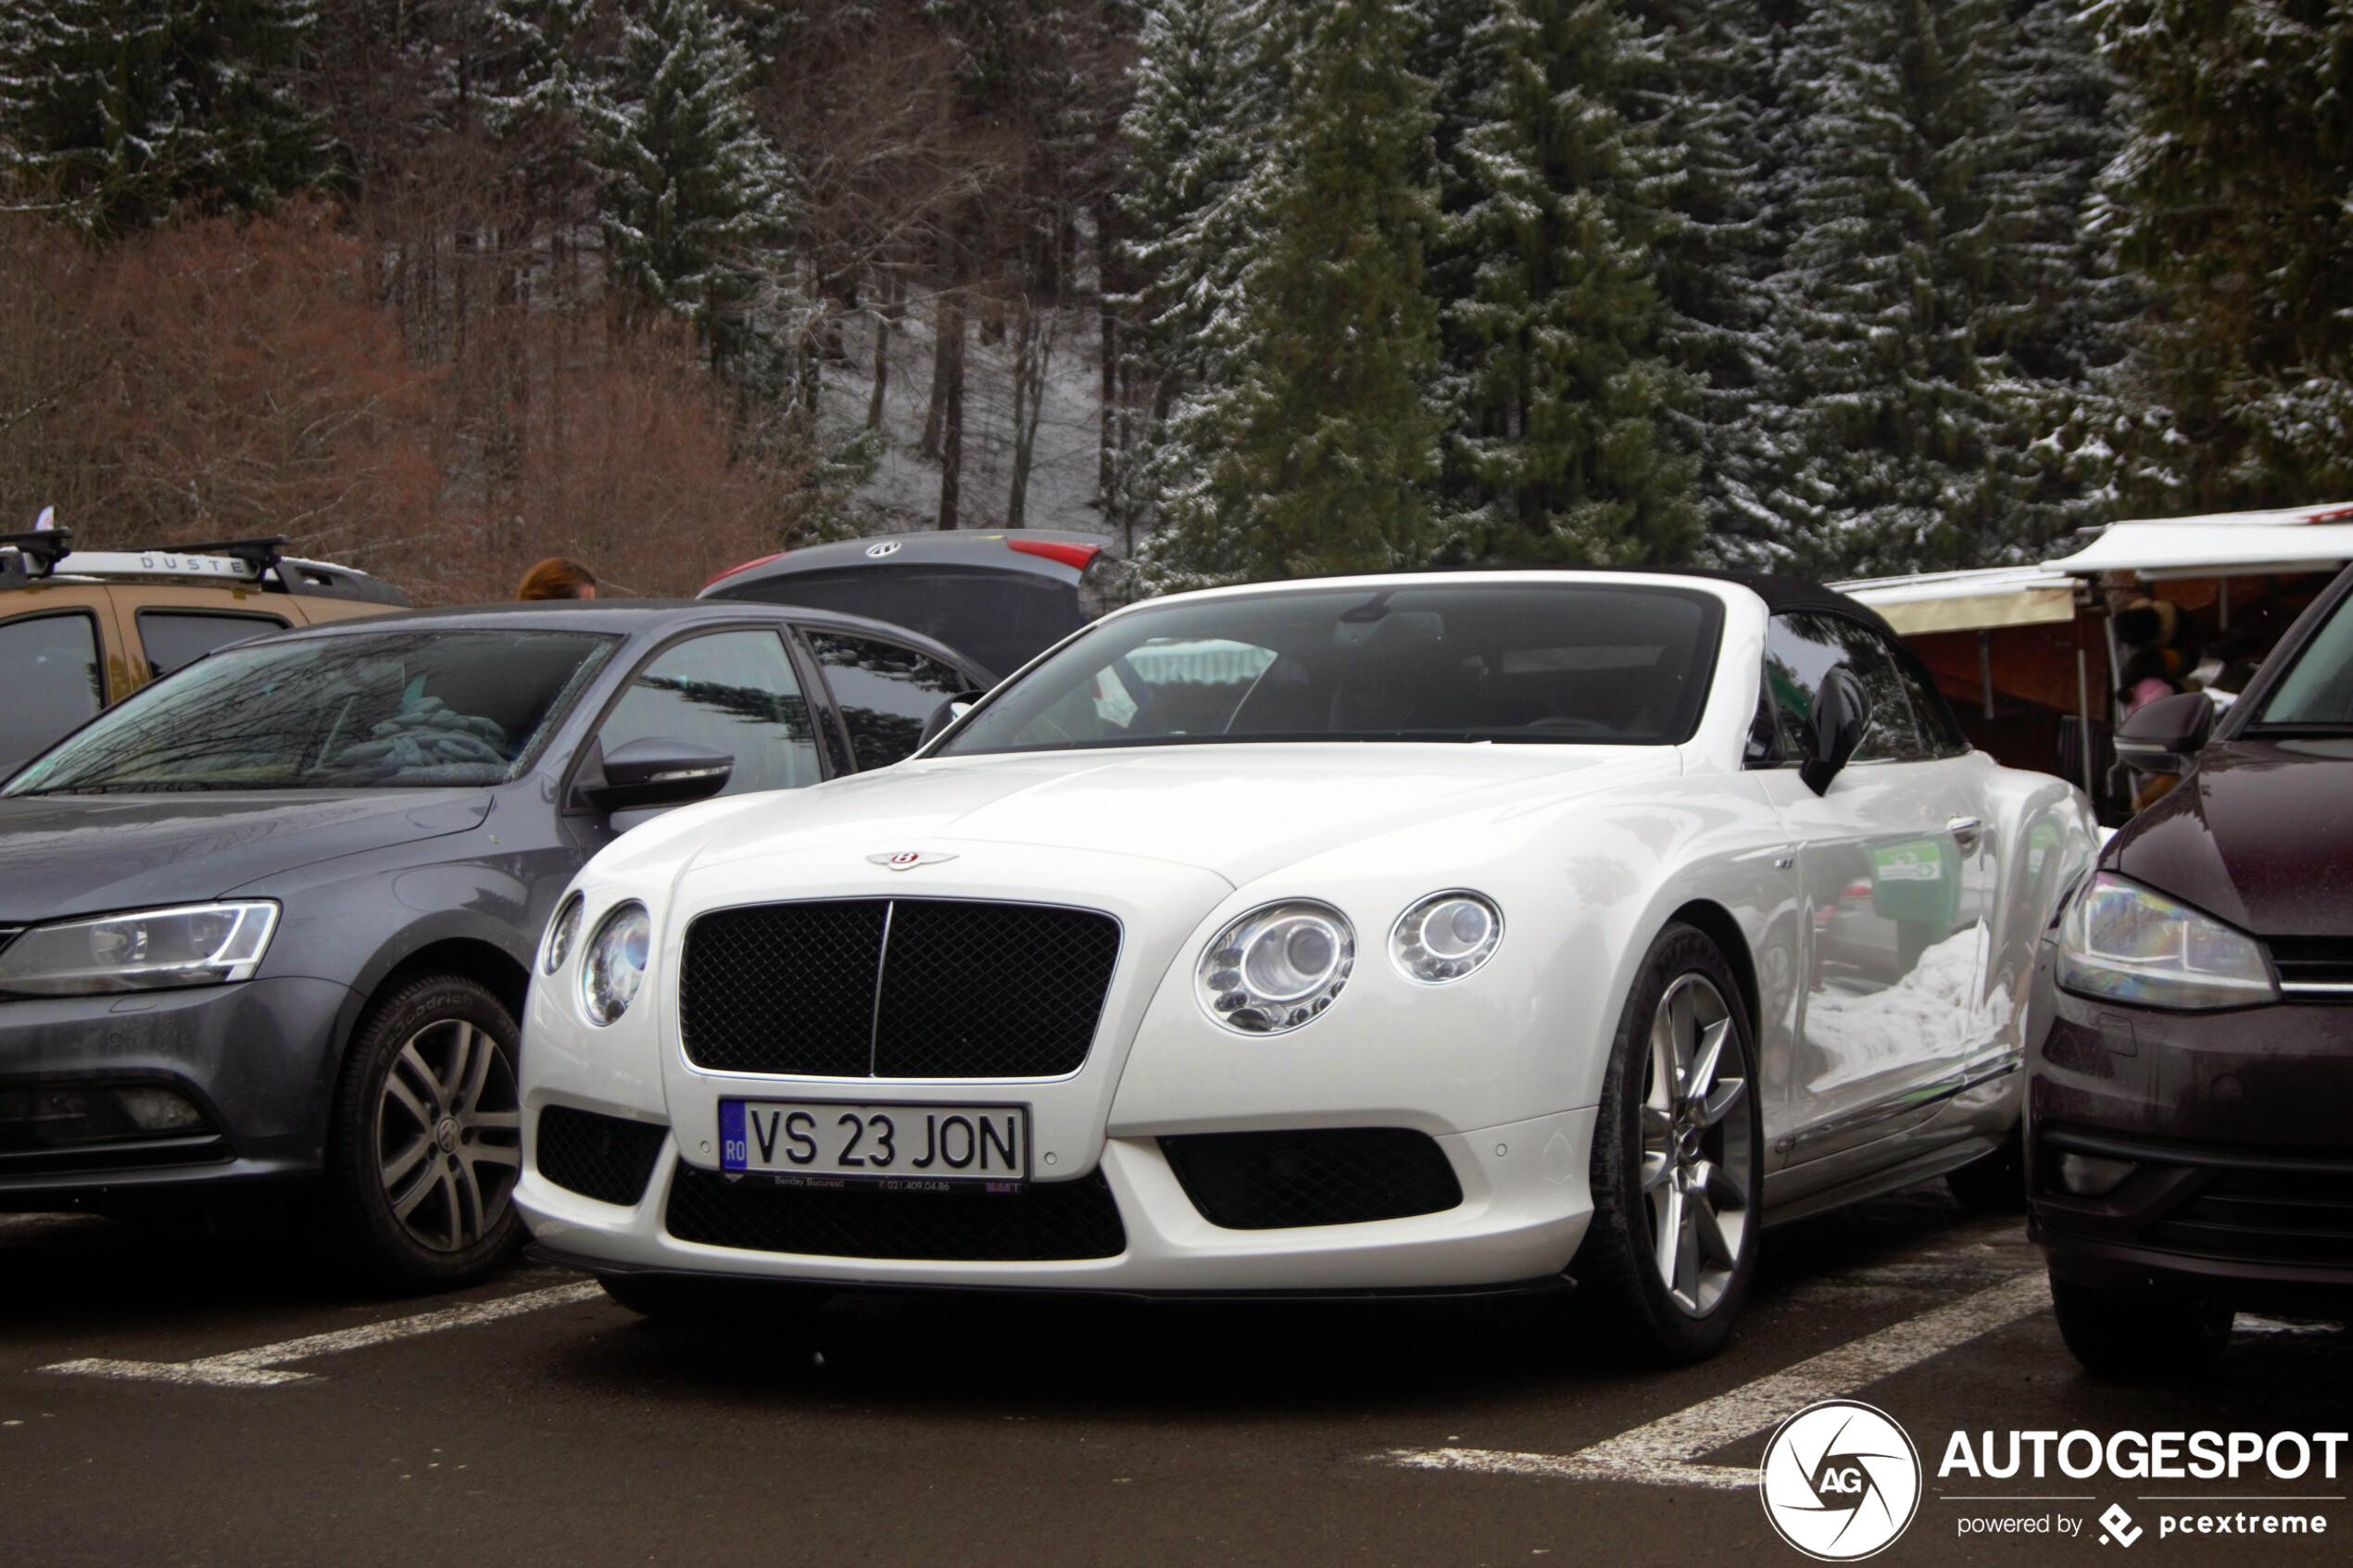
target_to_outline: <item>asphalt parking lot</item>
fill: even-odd
[[[2343,1561],[2353,1523],[2343,1478],[2226,1484],[1938,1479],[1937,1460],[1956,1428],[2315,1430],[2344,1426],[2353,1384],[2353,1336],[2332,1325],[2245,1319],[2219,1374],[2184,1386],[2132,1389],[2090,1382],[2059,1343],[2020,1222],[1972,1218],[1931,1186],[1772,1233],[1760,1291],[1727,1355],[1672,1374],[1632,1373],[1580,1343],[1556,1312],[1494,1305],[1169,1305],[839,1296],[808,1330],[776,1337],[666,1331],[607,1302],[582,1275],[522,1264],[479,1290],[394,1303],[340,1293],[283,1247],[75,1216],[0,1217],[0,1536],[9,1563],[1071,1562],[1655,1563],[1804,1561],[1768,1528],[1753,1481],[1768,1426],[1813,1399],[1849,1394],[1883,1409],[1908,1430],[1927,1467],[1918,1515],[1880,1562],[2036,1562],[2111,1557],[2258,1562]],[[2160,1537],[2158,1517],[2193,1493],[2205,1512],[2296,1512],[2327,1521],[2321,1537]],[[2113,1503],[2133,1515],[2130,1544],[2108,1540],[2098,1517]],[[1962,1521],[2006,1516],[2049,1531],[1990,1536]]]

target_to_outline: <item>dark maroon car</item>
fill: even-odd
[[[2143,772],[2180,774],[2178,786],[2120,831],[2068,900],[2043,947],[2036,992],[2039,1040],[2031,1053],[2026,1130],[2033,1238],[2045,1248],[2059,1323],[2072,1351],[2093,1370],[2124,1374],[2187,1371],[2218,1356],[2239,1307],[2340,1317],[2353,1312],[2353,571],[2346,571],[2296,623],[2234,704],[2219,718],[2201,693],[2166,698],[2136,713],[2118,734],[2119,753]]]

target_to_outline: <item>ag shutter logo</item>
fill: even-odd
[[[1870,1557],[1899,1538],[1915,1515],[1921,1495],[1921,1461],[1906,1432],[1881,1411],[1856,1400],[1831,1399],[1810,1405],[1781,1424],[1768,1445],[1761,1471],[1760,1496],[1770,1524],[1790,1546],[1818,1562],[1850,1562]]]

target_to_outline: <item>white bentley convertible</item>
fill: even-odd
[[[690,806],[627,834],[586,866],[551,926],[532,988],[522,1060],[526,1170],[516,1196],[543,1249],[597,1272],[619,1300],[655,1312],[707,1298],[714,1280],[1202,1294],[1472,1293],[1574,1283],[1653,1357],[1685,1360],[1721,1344],[1742,1302],[1765,1225],[1968,1166],[1958,1190],[1996,1186],[2017,1116],[2022,1013],[2036,943],[2094,842],[2082,798],[2057,778],[2005,770],[1969,749],[1931,678],[1869,610],[1811,584],[1694,573],[1538,571],[1385,576],[1216,590],[1146,602],[1107,616],[999,687],[905,765],[805,790]]]

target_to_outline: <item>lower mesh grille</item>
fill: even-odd
[[[1117,1206],[1100,1170],[1081,1180],[1030,1185],[1013,1193],[904,1191],[857,1184],[835,1187],[795,1187],[737,1183],[681,1162],[673,1182],[665,1228],[679,1240],[755,1251],[811,1256],[956,1261],[1040,1261],[1114,1258],[1125,1250],[1126,1237]]]
[[[560,1106],[549,1106],[539,1114],[535,1160],[540,1173],[557,1185],[608,1203],[633,1206],[642,1198],[667,1130],[661,1126],[621,1119]]]
[[[1372,1128],[1163,1136],[1160,1146],[1189,1198],[1206,1219],[1224,1229],[1252,1230],[1355,1223],[1441,1211],[1461,1204],[1463,1190],[1444,1154],[1428,1135],[1413,1130]]]
[[[2170,1211],[2143,1233],[2147,1243],[2168,1249],[2213,1258],[2273,1263],[2338,1266],[2353,1265],[2353,1167],[2337,1173],[2233,1171],[2222,1173],[2193,1198]]]

